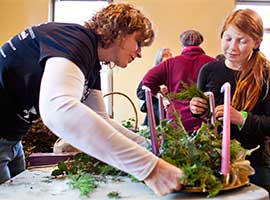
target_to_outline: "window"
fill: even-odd
[[[59,22],[77,23],[83,25],[85,21],[87,21],[99,10],[104,7],[108,5],[111,0],[52,0],[51,11],[52,9],[51,16],[52,21]],[[113,88],[113,74],[111,68],[107,65],[103,65],[101,72],[101,82],[102,90],[104,94],[112,92]],[[104,97],[106,109],[109,115],[113,118],[113,100],[112,96],[109,96],[105,98]]]
[[[263,40],[261,44],[260,49],[269,60],[270,58],[270,50],[269,46],[270,42],[270,1],[261,0],[261,1],[242,0],[238,0],[236,4],[236,9],[242,9],[249,8],[257,12],[262,18],[264,26],[264,35]]]
[[[54,0],[53,11],[53,21],[60,22],[64,22],[77,23],[82,24],[93,16],[96,12],[97,11],[108,4],[108,1],[105,0],[103,1],[83,0]]]

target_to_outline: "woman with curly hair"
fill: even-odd
[[[223,104],[223,94],[220,93],[221,86],[226,82],[231,83],[232,98],[230,110],[231,132],[232,139],[237,139],[245,148],[249,149],[256,148],[259,144],[260,148],[246,158],[251,161],[252,166],[256,171],[254,175],[250,177],[251,182],[264,187],[270,192],[270,98],[269,94],[270,76],[270,63],[265,57],[259,49],[263,36],[263,23],[261,18],[255,11],[248,9],[241,9],[235,11],[226,18],[221,34],[221,46],[225,59],[206,64],[200,71],[198,82],[198,87],[204,91],[211,91],[215,94],[216,105],[215,114],[218,120],[223,120],[224,107]],[[205,101],[201,98],[195,97],[190,101],[190,109],[193,114],[202,115],[206,110],[207,106]]]
[[[35,120],[40,116],[47,127],[58,136],[80,150],[100,160],[128,173],[145,182],[155,192],[160,195],[164,195],[181,188],[180,179],[182,171],[155,156],[144,147],[147,143],[146,139],[128,130],[109,118],[105,110],[100,82],[100,62],[111,62],[120,67],[124,68],[137,57],[141,58],[141,48],[152,44],[154,34],[151,23],[141,12],[130,5],[121,4],[111,4],[97,12],[93,18],[83,26],[77,24],[63,23],[47,23],[31,27],[16,35],[1,47],[0,52],[0,107],[2,118],[0,129],[0,182],[4,182],[25,169],[24,156],[21,144],[21,139]]]

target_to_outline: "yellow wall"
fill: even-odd
[[[2,44],[11,37],[15,34],[23,30],[27,27],[36,24],[48,21],[49,0],[0,0],[0,27],[1,32],[0,37],[0,44]]]
[[[194,28],[200,31],[203,35],[205,40],[202,46],[209,55],[214,56],[220,52],[220,28],[225,16],[234,8],[235,0],[150,0],[128,0],[124,1],[116,0],[113,2],[127,2],[133,4],[149,17],[153,23],[156,34],[156,38],[152,46],[143,49],[143,58],[135,60],[127,69],[114,69],[114,90],[123,92],[129,96],[138,107],[138,101],[136,97],[136,91],[137,85],[143,76],[153,63],[156,50],[161,47],[170,47],[176,56],[180,52],[179,37],[180,33],[186,29]],[[49,4],[50,0],[0,0],[0,28],[1,26],[0,43],[2,44],[12,36],[27,27],[35,24],[44,22],[48,20]],[[114,114],[115,118],[119,121],[130,118],[135,115],[130,104],[122,97],[115,97]],[[141,123],[143,116],[139,111],[139,122]]]

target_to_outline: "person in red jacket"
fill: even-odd
[[[152,67],[146,74],[143,79],[143,85],[149,87],[155,96],[160,90],[160,85],[166,85],[168,88],[168,93],[175,92],[179,92],[182,87],[181,82],[184,82],[188,84],[192,82],[196,83],[199,71],[203,65],[216,59],[205,54],[204,50],[199,46],[203,41],[203,37],[201,33],[195,30],[185,30],[180,36],[180,41],[183,47],[181,54],[165,61],[156,66]],[[192,116],[189,109],[189,101],[172,100],[170,105],[167,108],[167,118],[174,118],[173,110],[174,106],[178,112],[181,116],[184,127],[189,132],[193,131],[197,127],[201,125],[201,120]]]

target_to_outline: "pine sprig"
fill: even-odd
[[[115,191],[113,191],[107,194],[108,198],[113,199],[121,199],[122,198],[119,192]]]
[[[190,87],[187,83],[181,82],[182,88],[180,92],[174,93],[170,93],[166,96],[170,99],[174,98],[172,99],[185,100],[189,100],[193,98],[194,97],[200,97],[206,100],[208,100],[208,97],[199,89],[197,87],[194,83],[191,83]]]
[[[82,172],[78,174],[70,174],[69,177],[70,181],[69,184],[74,188],[79,189],[82,196],[87,196],[91,193],[97,188],[97,184],[96,183],[97,181],[92,175]]]
[[[109,175],[115,177],[119,176],[128,175],[127,174],[117,169],[98,160],[84,153],[79,153],[74,156],[73,160],[69,160],[64,162],[59,162],[56,169],[52,171],[51,175],[55,177],[65,175],[67,175],[69,179],[69,183],[72,187],[80,190],[82,196],[87,196],[95,190],[100,182],[106,182],[106,178],[105,176]]]

